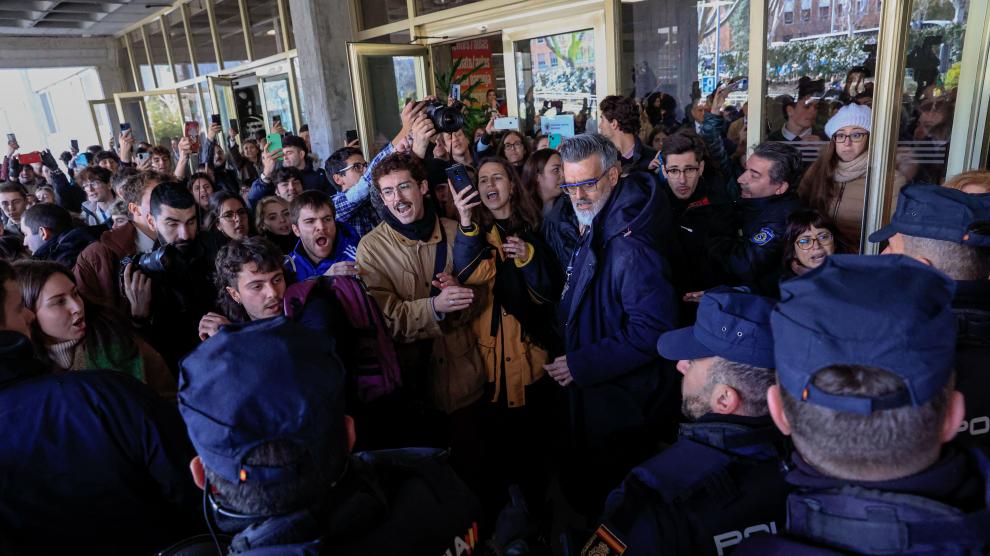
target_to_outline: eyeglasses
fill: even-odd
[[[359,173],[363,173],[367,168],[369,164],[359,162],[358,163],[354,163],[346,166],[339,171],[338,174],[344,174],[352,169],[356,169]]]
[[[837,143],[844,143],[848,140],[850,140],[854,143],[859,143],[866,139],[870,135],[866,132],[854,132],[849,134],[841,133],[836,132],[833,136],[833,140]]]
[[[380,193],[382,199],[389,200],[412,189],[413,185],[411,182],[402,182],[396,187],[389,187],[381,188]]]
[[[805,251],[810,250],[815,242],[819,243],[819,245],[824,246],[831,245],[833,242],[833,233],[826,231],[817,234],[817,236],[811,237],[800,237],[795,242],[798,248]]]
[[[591,193],[596,191],[599,182],[607,175],[611,168],[607,168],[597,179],[591,179],[569,184],[565,183],[559,186],[562,189],[570,196],[576,196],[579,188],[586,193]]]
[[[228,211],[221,214],[220,218],[228,221],[232,221],[236,218],[241,219],[247,218],[248,214],[248,209],[242,208],[235,211]]]
[[[698,167],[672,168],[668,168],[664,166],[665,171],[668,177],[678,179],[682,176],[689,179],[699,175],[700,168]]]
[[[515,143],[503,143],[503,146],[505,150],[513,149],[514,150],[523,148],[523,146],[521,142],[517,142]]]
[[[948,104],[946,101],[928,101],[930,102],[925,102],[919,105],[919,111],[924,112],[931,112],[940,109],[944,106]]]

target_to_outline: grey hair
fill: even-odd
[[[585,133],[568,138],[563,141],[559,149],[559,153],[564,163],[579,163],[594,155],[598,155],[601,166],[601,172],[619,164],[619,153],[613,143],[600,134]]]
[[[954,280],[960,281],[967,280],[985,280],[990,274],[990,248],[973,247],[949,241],[905,235],[904,234],[904,246],[905,254],[926,259],[931,263],[933,267],[941,271]]]
[[[776,378],[774,370],[754,366],[717,357],[710,370],[708,383],[712,385],[717,384],[725,384],[736,390],[741,400],[740,413],[745,416],[756,417],[768,415],[766,391],[775,383]]]
[[[790,189],[796,189],[800,181],[803,170],[803,162],[800,152],[795,148],[787,143],[774,141],[767,141],[758,145],[751,154],[770,161],[772,165],[769,175],[772,183],[779,183],[784,182],[788,183]]]

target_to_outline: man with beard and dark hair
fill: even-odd
[[[619,488],[609,496],[601,525],[583,551],[584,555],[597,554],[613,540],[627,546],[629,553],[720,555],[741,541],[741,532],[755,526],[784,527],[784,501],[789,490],[779,471],[784,437],[774,428],[766,403],[766,391],[774,382],[773,340],[770,328],[770,315],[776,302],[767,298],[724,288],[706,292],[700,303],[696,325],[662,334],[657,349],[667,359],[678,360],[677,369],[684,375],[681,387],[683,414],[692,421],[681,425],[678,441],[634,469]]]
[[[199,344],[198,327],[200,318],[212,309],[216,291],[212,281],[212,262],[205,259],[203,246],[197,241],[198,227],[197,205],[193,196],[183,184],[176,182],[165,182],[155,188],[150,197],[150,210],[145,222],[156,230],[157,238],[151,257],[155,265],[138,269],[145,274],[150,274],[152,294],[139,309],[132,306],[132,314],[150,316],[150,323],[145,322],[150,342],[173,369],[177,368],[178,360]]]
[[[655,201],[664,193],[633,175],[621,178],[619,154],[613,143],[599,134],[585,134],[566,139],[560,149],[567,193],[580,226],[581,238],[566,268],[566,280],[558,311],[566,353],[545,366],[547,373],[563,387],[567,386],[572,408],[570,457],[566,458],[564,488],[572,504],[591,518],[599,515],[605,495],[623,478],[630,468],[650,455],[653,441],[674,436],[677,405],[676,377],[663,366],[655,348],[658,337],[676,325],[676,305],[667,262],[660,252],[657,219],[664,218]]]

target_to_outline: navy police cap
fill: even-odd
[[[695,325],[667,332],[658,339],[658,351],[664,358],[672,360],[686,360],[717,356],[732,361],[768,369],[774,368],[774,345],[769,318],[776,301],[761,296],[727,288],[718,288],[707,292],[701,297]]]
[[[333,341],[283,317],[227,325],[182,360],[178,395],[180,411],[185,421],[191,441],[206,467],[226,480],[235,483],[252,481],[264,484],[281,482],[295,477],[306,462],[280,468],[247,465],[246,459],[257,446],[274,441],[287,441],[303,448],[311,464],[332,473],[344,460],[346,440],[344,429],[344,370],[335,353]]]
[[[890,224],[870,235],[869,240],[874,243],[887,240],[897,233],[917,237],[948,241],[976,247],[990,246],[990,194],[968,194],[955,189],[933,185],[914,185],[902,188],[899,194],[897,207]]]
[[[797,399],[839,411],[866,414],[879,410],[922,405],[945,387],[953,368],[956,339],[956,319],[950,306],[956,283],[937,270],[903,255],[866,256],[856,255],[832,255],[821,266],[799,278],[781,284],[781,301],[773,311],[771,322],[775,340],[776,368],[781,386]],[[817,372],[835,365],[858,365],[882,369],[902,378],[906,388],[880,398],[841,395],[824,392],[815,386],[813,380]]]

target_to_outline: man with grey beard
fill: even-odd
[[[616,146],[599,134],[586,134],[567,139],[560,148],[565,181],[562,187],[569,197],[580,225],[580,239],[566,268],[567,279],[558,310],[566,352],[545,366],[549,375],[568,390],[571,406],[571,443],[560,481],[565,495],[576,510],[594,519],[599,514],[605,496],[635,464],[646,458],[657,439],[672,440],[679,407],[676,374],[664,370],[655,348],[659,335],[675,326],[676,305],[667,262],[659,252],[658,213],[653,183],[636,173],[622,178]]]

